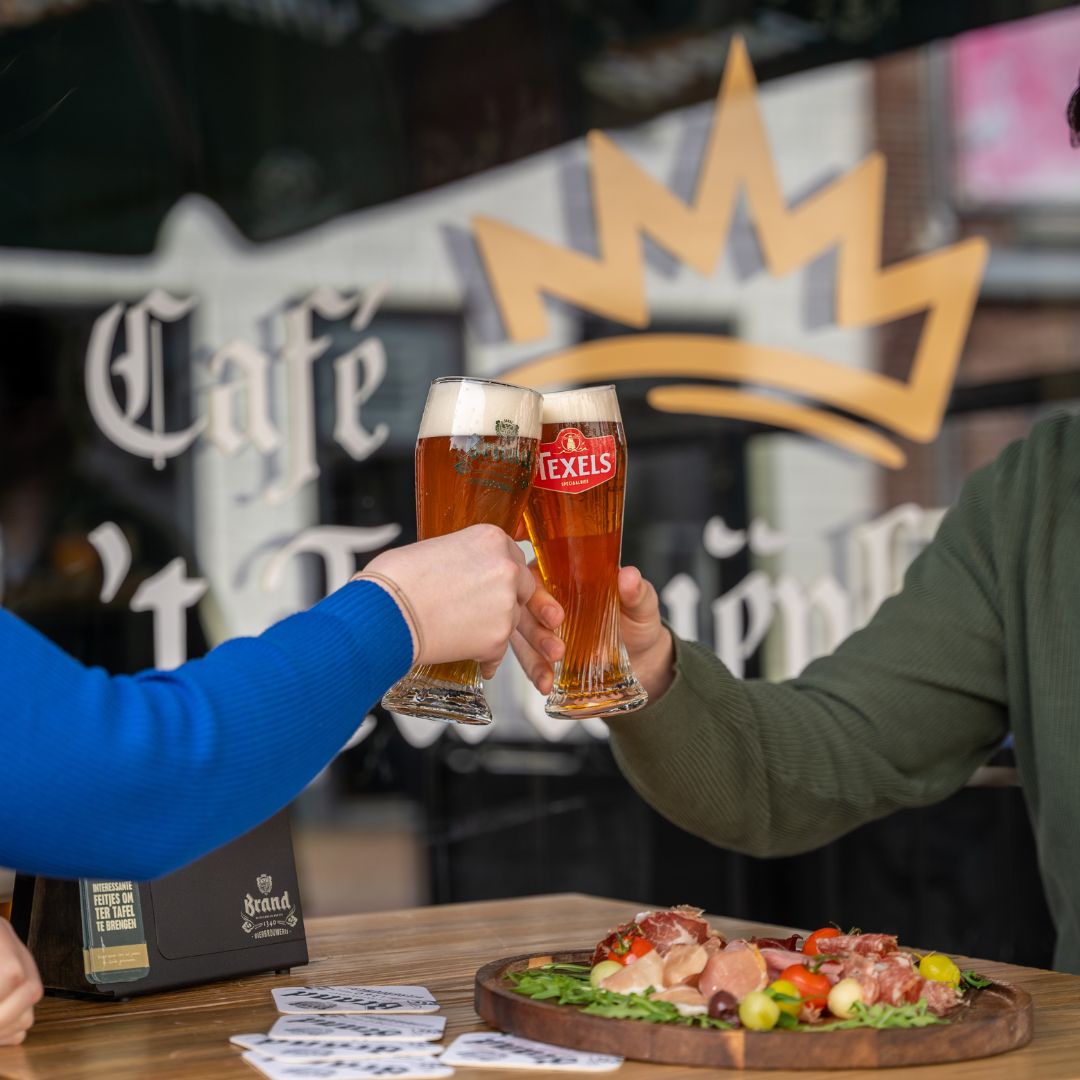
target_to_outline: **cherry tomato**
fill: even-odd
[[[624,963],[631,963],[631,958],[636,959],[652,951],[654,947],[646,938],[641,937],[634,939],[630,946],[629,952]]]
[[[793,984],[805,1003],[818,1006],[822,1009],[826,1008],[828,995],[832,985],[827,977],[823,974],[811,972],[807,967],[801,964],[792,964],[781,973],[781,979],[788,981]]]
[[[612,947],[607,950],[606,958],[620,964],[625,965],[633,962],[653,949],[653,945],[645,938],[641,936],[620,937]]]
[[[817,930],[808,936],[803,945],[802,951],[806,955],[820,955],[821,950],[817,947],[819,942],[824,939],[840,936],[840,931],[834,927],[825,927]]]

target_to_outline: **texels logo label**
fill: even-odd
[[[533,482],[535,487],[563,493],[580,493],[596,487],[613,478],[616,470],[616,454],[615,437],[611,435],[588,438],[577,428],[563,428],[554,441],[539,445],[537,470]]]
[[[272,895],[273,881],[269,874],[260,874],[256,880],[257,891],[262,895],[256,897],[249,893],[244,896],[242,930],[256,939],[287,936],[294,930],[299,921],[295,906],[291,901],[287,889],[279,895]]]

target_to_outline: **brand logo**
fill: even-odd
[[[766,268],[779,278],[836,249],[835,320],[839,327],[867,328],[923,313],[925,317],[907,380],[841,365],[821,357],[724,336],[639,334],[598,339],[521,365],[503,373],[508,382],[536,388],[611,381],[618,378],[691,379],[699,383],[654,386],[646,397],[651,406],[664,412],[735,417],[806,432],[894,469],[906,463],[903,448],[870,424],[919,442],[931,442],[939,432],[988,254],[988,243],[977,237],[884,268],[880,263],[886,166],[882,154],[872,153],[849,172],[790,207],[780,188],[756,94],[756,83],[744,41],[732,41],[694,200],[684,204],[600,132],[590,132],[587,141],[596,214],[598,258],[539,239],[502,222],[479,215],[472,226],[508,337],[515,342],[536,341],[549,331],[543,296],[557,297],[584,310],[640,330],[648,327],[643,233],[704,276],[713,272],[720,258],[740,196],[745,196]],[[802,401],[778,398],[776,389],[800,396]]]
[[[522,442],[519,437],[519,425],[510,419],[500,419],[495,422],[496,438],[490,441],[479,435],[465,436],[454,448],[457,454],[453,464],[454,471],[471,483],[513,494],[528,489],[533,466],[531,444]]]
[[[263,873],[256,878],[258,897],[248,893],[244,896],[243,907],[242,929],[254,939],[261,939],[286,936],[290,934],[299,922],[295,906],[291,901],[287,889],[279,895],[272,895],[273,881],[271,875]]]
[[[537,469],[533,481],[535,487],[565,493],[581,493],[596,487],[613,478],[616,470],[616,450],[615,437],[611,435],[588,438],[577,428],[563,428],[554,441],[539,445]]]

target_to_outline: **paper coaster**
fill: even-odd
[[[276,987],[271,990],[279,1012],[287,1014],[362,1014],[367,1013],[390,1014],[421,1014],[439,1011],[438,1003],[426,988],[418,986],[314,986],[310,987]]]
[[[316,1039],[383,1041],[415,1041],[436,1040],[442,1037],[446,1024],[445,1016],[285,1016],[277,1020],[268,1034],[275,1039],[311,1040]]]
[[[368,1061],[339,1061],[315,1063],[295,1063],[279,1061],[253,1051],[246,1051],[242,1058],[272,1080],[365,1080],[370,1077],[388,1077],[404,1080],[411,1078],[423,1079],[453,1076],[453,1069],[441,1065],[438,1058],[387,1059]]]
[[[432,1057],[442,1053],[443,1047],[433,1042],[410,1041],[388,1042],[366,1042],[358,1040],[284,1040],[261,1034],[245,1034],[231,1037],[230,1042],[241,1047],[278,1060],[294,1062],[351,1061],[377,1058]]]
[[[495,1032],[475,1032],[459,1035],[439,1059],[444,1065],[552,1070],[607,1072],[618,1068],[625,1060],[620,1057],[571,1049]]]

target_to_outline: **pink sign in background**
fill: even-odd
[[[1080,202],[1080,149],[1072,149],[1064,110],[1080,73],[1080,7],[975,31],[955,39],[951,46],[952,109],[955,138],[955,180],[960,198],[967,203],[1012,205],[1058,204]]]

